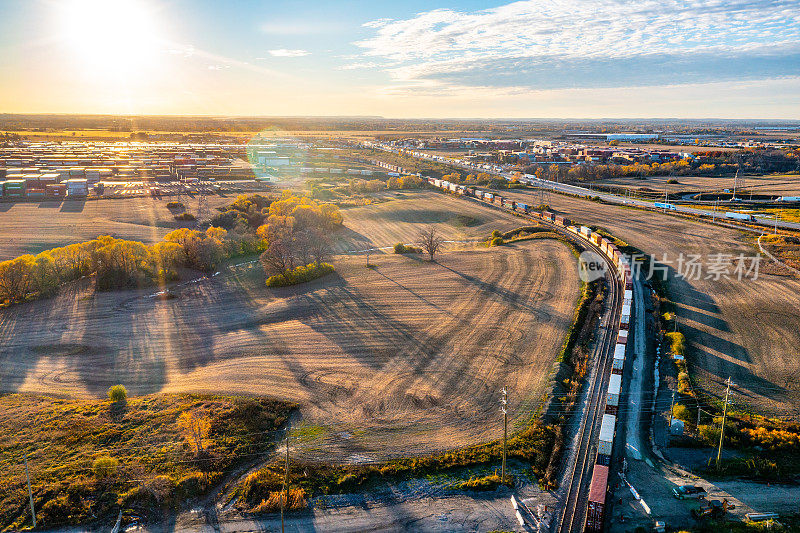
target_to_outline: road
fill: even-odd
[[[556,192],[584,197],[597,197],[606,202],[648,209],[657,209],[654,202],[631,198],[609,193],[594,191],[589,188],[537,178],[533,175],[525,174],[518,181],[537,187],[541,187]],[[510,172],[496,165],[467,163],[459,159],[449,158],[412,150],[402,149],[403,153],[419,159],[444,163],[469,172],[483,172],[496,175],[510,181],[518,174]],[[723,219],[724,215],[718,211],[709,210],[671,204],[666,204],[672,206],[668,210],[674,212]],[[757,218],[749,223],[767,227],[777,227],[790,230],[800,230],[800,223],[796,223]],[[388,152],[397,153],[402,150],[383,143],[364,141],[363,146]]]

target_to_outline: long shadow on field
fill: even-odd
[[[484,281],[474,276],[458,271],[439,262],[435,262],[441,267],[452,272],[471,284],[479,288],[481,291],[489,293],[501,299],[506,303],[533,313],[537,315],[537,318],[542,318],[542,310],[523,302],[526,296],[509,290],[493,282]]]
[[[62,203],[60,210],[60,212],[79,213],[83,211],[86,204],[86,200],[77,200],[73,199],[71,200],[67,200]]]
[[[335,244],[336,251],[342,253],[370,248],[374,247],[375,245],[370,238],[345,226],[341,229],[337,231],[335,235],[337,240]]]
[[[15,203],[13,202],[6,202],[0,201],[0,212],[6,212],[10,210],[14,207]]]
[[[746,368],[726,360],[699,347],[694,347],[697,358],[707,362],[702,367],[702,371],[709,376],[715,376],[715,380],[723,394],[719,397],[724,396],[725,381],[730,377],[735,384],[734,389],[739,396],[750,398],[757,402],[756,395],[776,401],[786,401],[787,389],[752,373]],[[706,393],[713,393],[706,388]]]
[[[674,269],[668,268],[670,297],[676,302],[680,329],[685,335],[692,348],[690,355],[690,361],[708,376],[715,376],[718,383],[722,383],[730,376],[738,386],[737,392],[743,396],[754,398],[756,394],[773,400],[785,399],[787,390],[755,374],[745,366],[753,362],[751,355],[745,347],[730,339],[732,333],[729,325],[722,315],[718,306],[710,295],[698,291],[687,279],[677,276]],[[742,363],[740,364],[716,355],[720,353]]]

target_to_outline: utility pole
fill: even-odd
[[[721,430],[720,434],[720,438],[716,460],[716,466],[719,467],[721,452],[723,445],[724,432],[728,405],[730,388],[732,383],[730,376],[726,381],[727,385],[726,391],[725,400]]]
[[[669,425],[668,429],[670,435],[671,433],[671,429],[673,420],[673,416],[675,401],[675,392],[673,389],[672,394],[671,407],[670,412],[669,421]]]
[[[503,442],[502,459],[501,478],[501,482],[504,483],[506,478],[506,469],[507,447],[507,423],[508,419],[507,414],[507,392],[504,386],[502,390],[503,396],[501,402],[502,407],[501,407],[504,417],[504,431]]]
[[[37,524],[34,502],[32,495],[28,465],[27,458],[27,453],[24,456],[25,474],[26,472],[27,485],[31,510],[33,527],[35,528]]]
[[[286,449],[285,462],[284,485],[284,496],[281,502],[281,532],[284,533],[285,529],[284,516],[285,509],[288,508],[289,486],[288,482],[289,464],[289,428],[287,424],[286,435]]]

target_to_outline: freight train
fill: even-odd
[[[446,180],[427,178],[429,184],[446,191],[475,198],[484,202],[549,222],[575,235],[590,245],[600,250],[613,266],[616,274],[624,285],[623,303],[618,325],[618,332],[614,349],[611,374],[606,392],[606,407],[603,415],[588,499],[585,531],[593,533],[602,531],[605,518],[606,497],[608,490],[608,479],[615,434],[626,354],[633,302],[633,282],[630,263],[628,259],[611,240],[588,227],[575,225],[570,219],[546,210],[538,211],[526,204],[508,199],[496,194],[473,187],[450,183]]]

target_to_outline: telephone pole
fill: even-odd
[[[716,465],[718,468],[721,456],[721,452],[723,445],[724,432],[728,405],[730,388],[732,384],[730,376],[726,381],[727,386],[726,390],[725,401],[723,412],[722,427],[721,425],[720,439],[717,454],[716,461]]]
[[[24,456],[25,474],[26,472],[27,485],[31,510],[33,526],[35,528],[37,523],[34,502],[32,495],[28,465],[27,458],[27,453]]]
[[[504,428],[503,443],[502,456],[501,479],[501,483],[504,483],[506,478],[506,469],[507,447],[507,423],[508,419],[507,414],[507,392],[504,386],[502,390],[503,396],[501,402],[504,421]]]
[[[669,426],[668,430],[671,435],[672,421],[673,423],[673,416],[675,401],[675,391],[672,391],[672,396],[670,413],[669,420]]]
[[[285,509],[288,508],[289,486],[288,482],[289,464],[289,428],[287,424],[286,435],[286,449],[285,462],[284,485],[284,496],[281,502],[281,532],[284,533],[285,529],[284,516]]]

